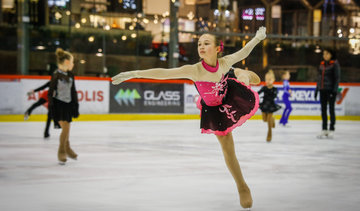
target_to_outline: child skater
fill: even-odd
[[[33,110],[39,106],[43,105],[48,109],[47,120],[44,134],[44,138],[48,138],[50,136],[49,131],[50,123],[52,119],[51,114],[50,108],[48,106],[48,90],[43,91],[40,96],[38,101],[33,104],[27,110],[24,115],[24,120],[28,120],[28,119],[31,114]],[[29,91],[27,94],[28,96],[32,95],[36,92],[40,91],[50,86],[50,81],[39,87],[39,88]],[[60,126],[58,122],[54,121],[54,127],[56,128],[60,128]]]
[[[230,55],[218,58],[219,53],[223,50],[223,45],[215,36],[208,34],[203,34],[198,41],[198,52],[202,61],[192,65],[185,65],[181,67],[169,69],[157,68],[139,71],[122,72],[111,79],[115,85],[132,78],[171,79],[185,78],[194,81],[196,87],[201,97],[201,123],[200,125],[202,133],[211,133],[215,134],[221,145],[227,167],[231,173],[235,180],[240,198],[241,207],[248,208],[252,207],[252,199],[250,191],[244,179],[235,153],[233,137],[231,131],[236,127],[241,125],[255,113],[258,107],[258,95],[248,85],[253,83],[257,77],[255,73],[248,71],[237,69],[233,69],[232,65],[246,58],[257,44],[266,37],[266,28],[261,26],[252,40],[248,42],[244,48]]]
[[[74,65],[73,62],[73,58],[72,54],[60,48],[56,49],[56,53],[58,68],[53,74],[51,78],[49,91],[48,95],[49,101],[49,106],[52,107],[52,114],[55,121],[58,121],[62,129],[58,151],[58,159],[60,164],[64,165],[68,157],[76,160],[78,155],[70,148],[69,138],[70,128],[70,124],[73,117],[77,118],[79,115],[78,107],[79,109],[77,94],[75,86],[74,77],[71,71]]]
[[[260,104],[260,108],[262,112],[262,115],[263,121],[268,123],[268,131],[266,141],[269,142],[272,140],[272,128],[275,128],[275,120],[273,116],[273,113],[280,109],[282,107],[278,105],[274,101],[277,96],[278,91],[276,87],[272,86],[275,80],[275,76],[272,70],[269,70],[265,75],[265,81],[266,85],[261,88],[258,92],[258,94],[264,93],[263,94],[263,99],[261,103]]]
[[[280,125],[281,123],[284,127],[285,126],[287,125],[289,116],[292,110],[291,102],[290,102],[289,98],[291,95],[291,91],[289,81],[290,77],[290,73],[289,71],[285,71],[282,75],[283,83],[283,94],[282,98],[285,105],[285,108],[283,112],[282,116],[280,120]]]

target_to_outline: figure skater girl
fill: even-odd
[[[250,41],[240,50],[232,54],[218,58],[219,53],[223,50],[223,46],[219,40],[214,36],[209,34],[203,34],[198,41],[198,53],[202,61],[192,65],[185,65],[181,67],[168,69],[160,68],[156,68],[139,71],[122,72],[111,79],[115,85],[132,78],[169,79],[176,79],[185,78],[194,81],[196,87],[200,95],[201,113],[201,121],[200,125],[202,133],[210,133],[215,134],[221,145],[227,167],[235,180],[240,198],[241,207],[248,208],[252,206],[252,200],[251,193],[244,179],[235,153],[233,137],[231,131],[242,124],[254,114],[258,108],[258,97],[257,93],[250,89],[249,84],[258,83],[259,79],[256,74],[250,71],[232,68],[232,65],[246,58],[257,44],[266,37],[266,27],[260,27],[254,38]]]
[[[75,84],[74,76],[71,71],[74,65],[73,62],[73,58],[72,54],[60,48],[56,49],[56,53],[58,68],[53,74],[51,78],[48,96],[49,100],[49,105],[52,110],[53,120],[58,121],[62,129],[59,145],[58,152],[58,156],[59,164],[63,164],[67,161],[67,157],[74,159],[77,159],[77,155],[70,147],[69,138],[70,128],[70,124],[73,117],[76,118],[79,116],[79,108],[77,94]]]
[[[280,109],[282,107],[278,105],[274,101],[277,96],[278,91],[276,87],[272,86],[275,80],[275,76],[272,70],[269,70],[265,75],[265,81],[266,85],[261,88],[258,92],[259,96],[262,92],[263,94],[263,99],[261,103],[260,104],[260,109],[262,112],[262,117],[263,121],[268,123],[268,131],[266,141],[269,142],[272,140],[272,128],[275,128],[275,120],[273,116],[273,113]]]
[[[48,138],[50,136],[49,131],[50,123],[52,119],[51,114],[50,108],[48,106],[48,90],[46,90],[40,94],[39,100],[30,106],[26,111],[24,115],[24,120],[28,120],[29,117],[34,109],[42,105],[43,105],[48,109],[47,120],[44,134],[44,138]],[[50,83],[50,81],[35,89],[28,92],[27,94],[28,96],[32,95],[36,92],[40,91],[48,87],[49,87]],[[58,122],[54,121],[54,127],[58,129],[60,126]]]
[[[284,71],[282,75],[283,83],[283,94],[282,98],[285,105],[285,108],[283,112],[282,116],[280,120],[280,125],[281,123],[284,127],[285,126],[287,125],[289,116],[292,110],[291,102],[290,102],[289,98],[291,95],[290,83],[289,82],[290,77],[290,73],[287,69],[287,71]]]

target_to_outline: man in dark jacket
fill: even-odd
[[[335,106],[336,96],[338,92],[338,88],[340,80],[340,65],[336,59],[335,52],[329,49],[325,49],[323,52],[323,61],[321,61],[319,68],[317,85],[315,94],[315,98],[317,98],[317,93],[320,92],[321,113],[322,119],[322,131],[318,138],[333,138],[334,134],[335,126]],[[327,113],[327,108],[329,104],[330,120],[330,127],[328,132]]]

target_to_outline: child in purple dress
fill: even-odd
[[[255,37],[244,46],[244,48],[230,55],[218,58],[218,54],[222,51],[223,47],[220,41],[215,36],[208,34],[204,34],[199,38],[198,45],[198,52],[202,61],[192,65],[185,65],[181,67],[169,69],[157,68],[139,71],[122,72],[111,79],[115,85],[132,78],[171,79],[176,79],[185,78],[194,81],[196,87],[201,97],[200,101],[201,107],[201,129],[203,133],[212,133],[216,135],[221,145],[226,163],[237,185],[241,206],[248,208],[252,206],[252,199],[250,191],[244,179],[235,153],[233,137],[231,132],[235,127],[239,126],[243,123],[255,113],[258,107],[258,97],[257,93],[250,89],[250,84],[258,83],[260,81],[256,74],[250,71],[232,68],[232,65],[246,58],[257,44],[266,37],[266,27],[260,27]]]

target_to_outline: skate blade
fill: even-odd
[[[244,208],[240,211],[251,211],[251,208]]]
[[[61,165],[65,165],[66,163],[67,162],[59,161],[58,164]]]

